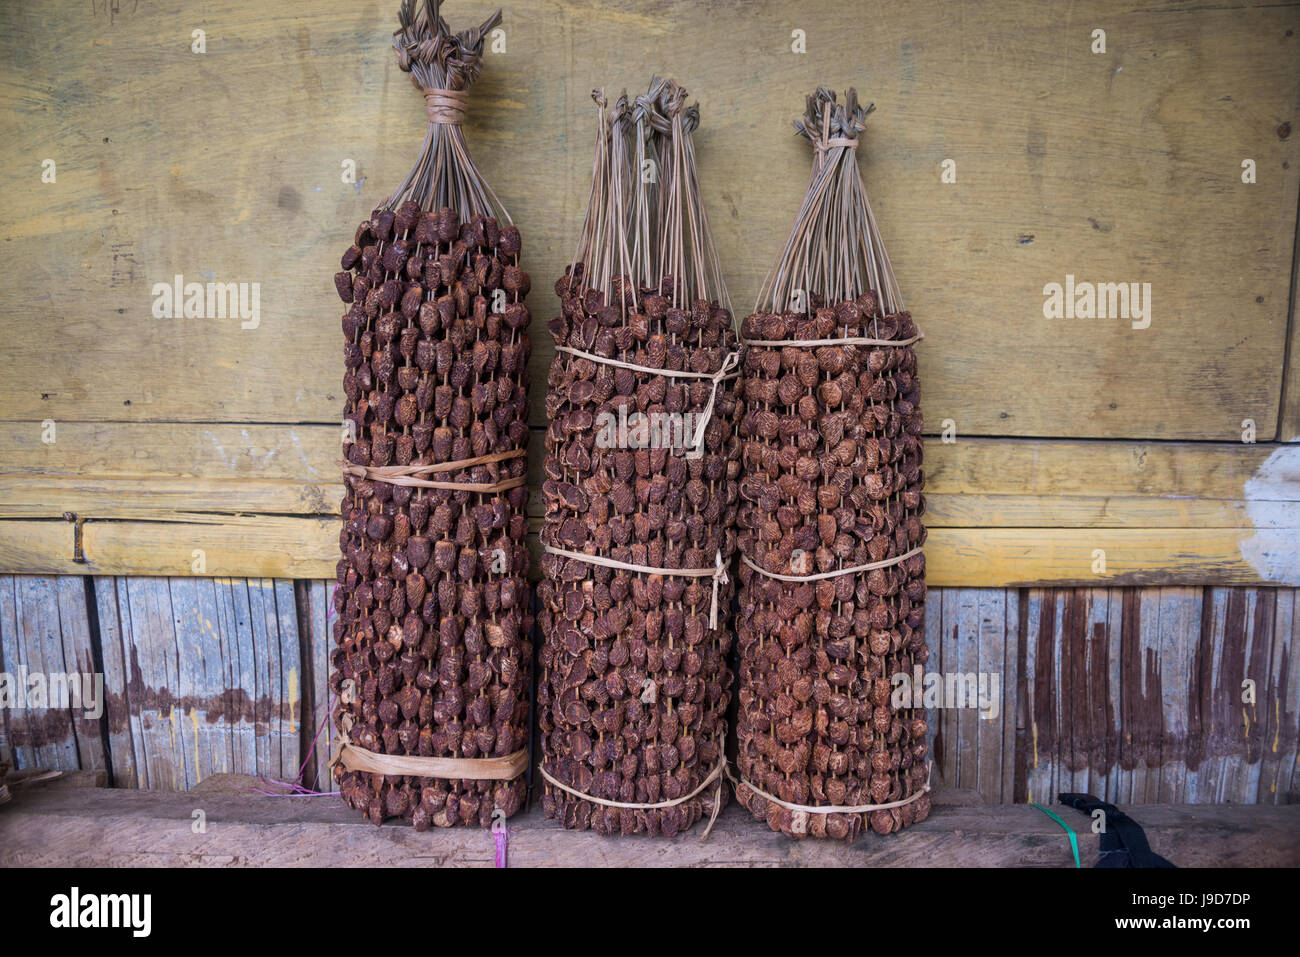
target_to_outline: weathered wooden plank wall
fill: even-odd
[[[1021,698],[1016,744],[1015,799],[1047,800],[1060,790],[1088,791],[1118,803],[1286,803],[1300,798],[1300,779],[1296,775],[1296,745],[1300,704],[1293,657],[1296,591],[1291,589],[1216,588],[1208,589],[1030,589],[1023,593],[1021,625],[1027,638],[1021,645],[1018,681]]]
[[[1167,442],[1113,443],[959,437],[951,445],[933,437],[927,447],[928,578],[938,586],[980,587],[1068,582],[1091,585],[1300,583],[1300,445]],[[39,423],[0,423],[0,571],[51,574],[210,575],[319,578],[333,574],[337,556],[340,430],[334,426],[136,425],[61,424],[54,444],[42,443]],[[540,483],[541,445],[538,437],[531,456],[534,482]],[[75,462],[89,455],[92,474],[80,474]],[[541,495],[530,499],[534,522],[540,519]]]
[[[1289,322],[1300,168],[1296,120],[1300,6],[1098,2],[1084,8],[1019,0],[933,4],[833,3],[543,0],[505,5],[505,52],[491,52],[466,125],[471,150],[521,226],[534,287],[534,425],[543,426],[541,393],[552,346],[542,329],[582,214],[593,133],[590,88],[644,84],[653,71],[673,72],[703,103],[699,148],[702,182],[737,311],[746,311],[806,184],[809,156],[788,125],[815,84],[856,85],[875,104],[861,161],[907,299],[928,337],[919,351],[929,434],[931,582],[947,586],[1300,584],[1300,448],[1297,329]],[[12,270],[26,278],[0,308],[0,572],[188,575],[197,548],[210,576],[326,578],[334,560],[341,366],[332,276],[342,241],[407,169],[422,134],[422,105],[390,53],[393,3],[184,4],[166,0],[145,5],[24,3],[0,5],[0,161],[33,188],[11,190],[0,219]],[[1043,317],[1043,286],[1065,280],[1152,283],[1152,323]],[[154,319],[152,288],[174,279],[259,283],[261,319]],[[455,26],[487,8],[455,0],[444,11]],[[193,30],[206,30],[206,53],[189,51]],[[1258,445],[1242,445],[1243,420],[1253,420]],[[39,182],[45,158],[57,163],[56,182]],[[357,183],[342,182],[342,161],[356,161]],[[956,163],[957,182],[940,182],[942,161]],[[1093,30],[1106,30],[1106,53],[1093,53]],[[792,52],[794,30],[806,32],[807,54]],[[1244,158],[1256,163],[1256,182],[1241,182]],[[957,443],[937,441],[949,421]]]
[[[79,709],[3,711],[17,767],[111,768],[115,785],[185,791],[211,773],[230,772],[293,778],[298,769],[302,733],[300,639],[292,581],[193,578],[104,578],[5,576],[0,579],[0,672],[14,674],[21,663],[34,670],[104,674],[104,713],[98,721],[88,720]],[[110,762],[104,760],[102,741],[108,741]],[[60,621],[64,654],[56,657],[60,641]],[[98,653],[103,668],[95,667],[93,651]]]
[[[300,627],[309,653],[303,660],[310,663],[304,687],[302,718],[304,730],[303,737],[308,743],[307,752],[303,756],[304,765],[303,784],[318,790],[329,790],[332,785],[328,767],[328,761],[334,746],[335,729],[331,720],[334,698],[328,686],[330,667],[329,653],[335,646],[331,628],[335,615],[332,603],[333,582],[319,581],[301,581],[297,583]]]
[[[935,784],[975,790],[990,804],[1050,800],[1060,790],[1086,791],[1118,803],[1289,803],[1300,799],[1300,657],[1295,655],[1300,589],[1169,588],[932,589],[927,605],[928,669],[989,695],[982,709],[951,700],[930,712]],[[209,774],[230,771],[292,781],[303,767],[303,784],[327,791],[330,748],[328,665],[331,581],[95,578],[88,605],[85,578],[0,577],[0,670],[92,670],[97,644],[110,692],[102,721],[89,721],[73,710],[1,710],[7,739],[0,756],[12,755],[18,767],[111,767],[116,784],[170,790],[190,788]]]
[[[98,672],[92,651],[84,580],[76,577],[0,576],[0,672],[6,676],[5,698],[0,709],[0,728],[16,767],[30,766],[96,769],[106,767],[100,723],[87,717],[86,702],[68,692],[60,705],[51,691],[70,676],[78,677]],[[40,683],[29,688],[26,675],[37,675]],[[40,698],[26,693],[41,690]]]

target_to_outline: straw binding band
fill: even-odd
[[[367,772],[388,776],[408,776],[447,779],[492,780],[509,781],[518,777],[527,769],[528,757],[527,747],[507,755],[485,758],[455,758],[381,754],[368,750],[350,742],[351,714],[346,715],[329,762],[329,768],[341,764],[346,770]]]
[[[799,575],[783,575],[766,570],[742,554],[741,561],[752,569],[767,577],[787,582],[804,582],[835,578],[848,574],[853,574],[893,566],[923,552],[923,546],[918,546],[903,554],[879,561],[826,572],[803,576]]]
[[[652,803],[619,802],[594,797],[561,782],[548,772],[544,765],[538,764],[538,770],[550,784],[576,797],[602,806],[638,810],[653,810],[676,806],[692,799],[702,792],[717,778],[718,785],[709,822],[701,836],[701,840],[707,839],[721,809],[724,781],[722,777],[724,773],[729,777],[725,753],[706,778],[691,792],[679,798],[661,802]]]
[[[372,481],[378,481],[401,486],[481,493],[496,493],[526,484],[526,476],[519,476],[492,483],[439,482],[421,478],[422,475],[457,471],[481,465],[522,457],[527,454],[526,448],[443,463],[405,466],[364,466],[342,461],[337,463],[345,474],[357,476]]]
[[[713,411],[719,386],[723,382],[739,376],[740,353],[736,351],[729,352],[718,370],[712,374],[682,370],[672,370],[649,367],[597,355],[566,346],[557,346],[556,351],[573,355],[600,364],[672,378],[692,378],[712,381],[711,393],[691,441],[691,452],[688,457],[697,458],[703,454],[704,433]]]
[[[602,556],[571,551],[544,544],[544,552],[597,565],[640,573],[682,577],[713,577],[713,589],[710,616],[710,629],[717,629],[718,591],[719,586],[728,582],[726,567],[719,550],[716,554],[716,563],[712,569],[675,569],[654,567],[624,562]]]

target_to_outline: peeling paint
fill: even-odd
[[[1252,535],[1241,543],[1241,557],[1266,581],[1286,585],[1300,585],[1300,536],[1296,532],[1300,507],[1300,446],[1281,446],[1263,462],[1244,486],[1247,514],[1254,530]]]

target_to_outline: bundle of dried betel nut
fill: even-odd
[[[430,124],[417,163],[392,196],[360,224],[334,281],[344,303],[345,416],[354,437],[345,443],[345,480],[330,687],[339,697],[333,716],[339,736],[332,767],[344,800],[378,824],[390,817],[410,819],[416,827],[488,824],[517,812],[526,798],[533,621],[527,572],[528,308],[529,277],[520,267],[521,236],[469,158],[462,130],[468,88],[480,72],[485,35],[501,20],[499,11],[478,27],[451,35],[434,0],[405,0],[394,45],[401,65],[424,95]]]
[[[745,349],[739,418],[741,465],[737,798],[754,816],[787,835],[852,839],[865,828],[885,834],[926,818],[930,808],[925,713],[914,700],[894,701],[895,675],[910,676],[929,659],[924,637],[925,582],[921,416],[914,345],[921,336],[905,308],[858,170],[855,154],[868,112],[850,89],[842,103],[824,87],[811,96],[797,130],[814,148],[813,177],[787,243],[763,287],[756,310],[741,323]]]
[[[692,139],[700,116],[674,81],[655,79],[646,95],[609,102],[597,91],[598,130],[591,196],[575,260],[555,286],[563,312],[548,324],[557,350],[548,378],[542,576],[538,591],[542,643],[538,703],[545,813],[569,828],[671,836],[718,812],[724,800],[723,766],[731,683],[728,563],[734,550],[739,465],[734,437],[734,386],[739,358],[730,309],[700,194]]]

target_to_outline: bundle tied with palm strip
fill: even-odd
[[[334,775],[345,800],[378,824],[388,817],[409,818],[417,827],[491,824],[495,812],[512,815],[525,800],[532,650],[526,506],[528,276],[519,266],[521,236],[468,155],[463,130],[468,88],[480,73],[485,35],[501,20],[499,11],[478,27],[452,35],[433,0],[405,0],[394,42],[400,65],[424,96],[429,125],[417,162],[396,191],[359,226],[335,282],[344,303],[345,419],[354,437],[345,442],[343,517],[330,686],[339,699],[333,715],[341,743],[333,758]]]
[[[852,839],[866,827],[885,834],[927,817],[929,808],[925,711],[893,706],[891,677],[926,663],[922,445],[915,343],[920,336],[903,302],[858,170],[856,150],[868,113],[850,89],[842,104],[824,87],[808,98],[806,115],[794,128],[814,146],[813,174],[788,242],[764,284],[755,312],[741,323],[746,351],[740,383],[741,503],[739,513],[740,580],[737,799],[757,817],[787,835]]]
[[[734,384],[739,358],[729,305],[700,195],[692,137],[700,114],[674,82],[656,79],[645,96],[609,102],[597,91],[598,131],[589,204],[574,262],[555,286],[563,312],[547,325],[558,349],[548,377],[542,578],[538,588],[542,645],[537,718],[541,732],[544,812],[570,829],[674,835],[721,807],[732,640],[727,612],[732,592],[726,569],[735,547],[738,462],[734,434]]]

